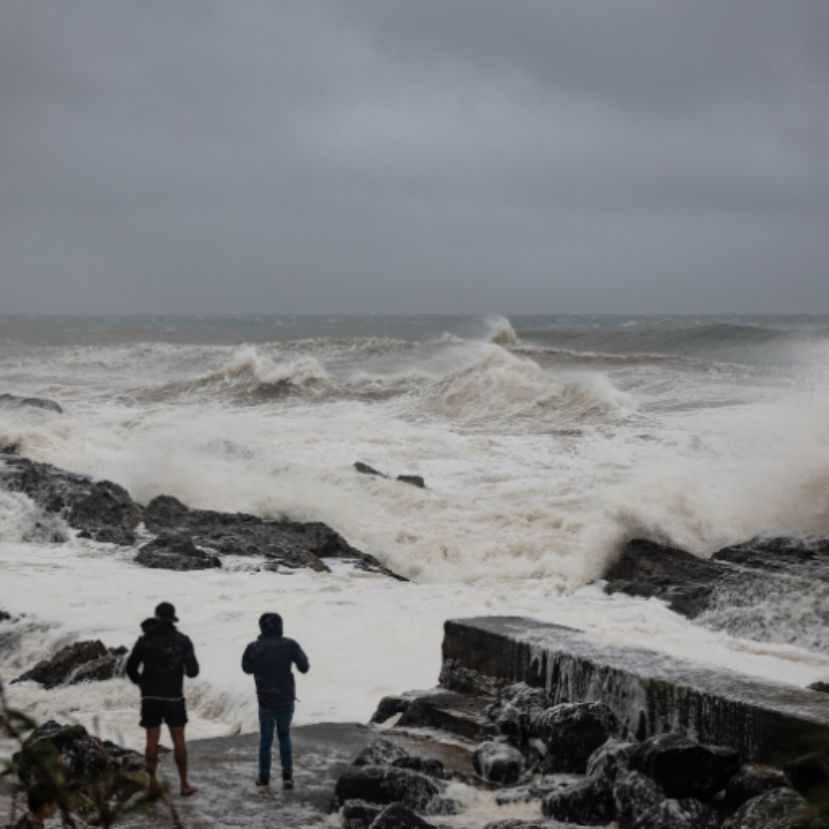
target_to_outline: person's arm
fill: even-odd
[[[242,661],[242,670],[247,674],[253,674],[255,670],[254,661],[254,657],[255,643],[250,643],[246,648],[243,654]]]
[[[143,661],[142,648],[143,637],[140,637],[136,642],[127,660],[125,668],[126,674],[134,684],[140,684],[141,674],[139,667]]]
[[[199,664],[195,656],[194,647],[191,640],[185,636],[185,650],[184,665],[185,673],[188,678],[194,678],[198,676],[200,669]]]
[[[309,668],[309,662],[307,656],[297,642],[294,642],[294,652],[292,658],[293,662],[299,671],[304,674],[308,672]]]

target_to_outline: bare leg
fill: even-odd
[[[184,733],[184,726],[178,727],[174,727],[170,726],[169,729],[174,749],[174,757],[180,780],[180,792],[182,796],[189,796],[196,793],[197,789],[191,786],[188,780],[187,757],[187,752]]]
[[[145,759],[148,771],[152,780],[155,780],[158,758],[158,749],[161,727],[146,728],[146,736]]]

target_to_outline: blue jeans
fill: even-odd
[[[267,709],[259,706],[260,734],[259,757],[259,776],[261,780],[266,781],[270,780],[271,755],[274,733],[276,728],[279,745],[283,779],[291,779],[293,775],[292,768],[292,747],[290,735],[290,729],[293,713],[293,706],[277,709]]]

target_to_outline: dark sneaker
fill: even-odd
[[[294,783],[292,778],[283,778],[283,789],[290,790],[294,788]]]
[[[256,781],[256,786],[262,787],[267,786],[269,786],[270,780],[259,777]]]

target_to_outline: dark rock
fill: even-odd
[[[588,778],[562,791],[555,792],[545,797],[542,802],[542,811],[545,816],[584,825],[603,825],[612,821],[614,808],[610,790],[606,782],[598,778]]]
[[[209,554],[195,546],[191,538],[185,535],[165,533],[140,548],[139,552],[134,559],[135,562],[149,568],[166,569],[180,571],[197,570],[221,567],[221,561],[217,556]]]
[[[824,693],[829,693],[829,682],[818,681],[807,685],[808,689]]]
[[[515,819],[505,819],[485,824],[484,829],[579,829],[573,824],[565,824],[557,821],[553,822]]]
[[[352,765],[357,766],[375,765],[379,766],[386,765],[392,765],[395,761],[404,759],[409,757],[409,753],[400,746],[386,739],[380,738],[369,744],[353,761]]]
[[[487,781],[508,785],[515,783],[519,780],[524,769],[524,757],[522,753],[505,742],[495,741],[488,741],[479,745],[473,753],[473,766],[476,772]]]
[[[402,474],[397,476],[396,480],[421,488],[425,488],[425,483],[424,478],[418,475]]]
[[[413,697],[410,704],[402,714],[395,727],[404,728],[427,728],[441,730],[477,742],[495,737],[495,728],[486,713],[492,698],[446,691],[438,691]]]
[[[611,739],[594,751],[587,760],[585,772],[589,776],[603,777],[611,781],[615,780],[618,775],[629,770],[631,757],[636,747],[636,743],[625,742]]]
[[[152,533],[173,532],[190,536],[196,544],[211,548],[221,553],[244,556],[259,555],[266,557],[270,562],[289,568],[307,567],[322,572],[329,570],[323,559],[331,558],[352,560],[358,568],[404,580],[382,566],[375,558],[352,547],[335,531],[321,522],[305,523],[264,519],[245,513],[223,513],[207,510],[190,509],[172,496],[158,496],[147,505],[145,512],[145,524]]]
[[[453,811],[453,803],[442,798],[446,785],[420,773],[393,766],[379,766],[375,765],[353,766],[348,767],[338,781],[334,793],[340,802],[357,799],[380,804],[399,802],[410,808],[429,813],[447,813]]]
[[[633,752],[631,758],[631,768],[652,778],[662,787],[669,798],[708,797],[723,789],[731,777],[739,770],[739,753],[731,749],[715,746],[703,746],[679,734],[670,733],[652,737],[639,744]]]
[[[376,476],[384,478],[388,478],[389,476],[360,461],[358,461],[353,464],[356,471],[362,474]]]
[[[108,679],[116,675],[119,664],[123,659],[109,652],[100,640],[87,640],[63,647],[53,656],[38,663],[34,667],[17,678],[14,682],[33,681],[40,683],[47,689],[51,689],[62,684],[69,684],[96,679]]]
[[[381,699],[376,710],[372,716],[370,721],[373,723],[382,723],[386,721],[397,714],[403,713],[410,705],[412,699],[402,696],[386,696]]]
[[[763,641],[776,641],[797,644],[813,650],[829,648],[829,606],[825,601],[829,575],[829,539],[758,539],[719,551],[709,559],[702,559],[682,550],[644,540],[630,541],[604,574],[606,591],[662,599],[675,611],[691,618],[699,618],[707,626]]]
[[[108,481],[94,481],[88,476],[67,472],[47,464],[39,463],[17,456],[8,456],[0,469],[0,485],[11,491],[24,493],[46,512],[58,514],[73,528],[87,532],[94,538],[97,532],[105,530],[130,534],[141,520],[142,510],[122,487]]]
[[[650,778],[638,772],[628,771],[618,776],[612,788],[612,795],[615,818],[621,828],[624,829],[634,823],[639,816],[661,803],[665,799],[663,790]]]
[[[44,760],[50,751],[55,755],[70,786],[88,782],[107,768],[130,770],[140,770],[144,768],[143,758],[135,752],[103,742],[92,736],[81,725],[65,725],[49,720],[31,733],[24,742],[21,750],[13,759],[21,780],[27,785],[36,778]]]
[[[349,800],[344,803],[341,812],[342,822],[344,829],[368,829],[372,822],[380,813],[384,807],[361,800]]]
[[[816,793],[829,788],[829,752],[820,750],[797,757],[786,764],[784,770],[794,789],[807,797],[811,797]]]
[[[105,527],[97,530],[93,534],[86,531],[87,537],[91,537],[96,541],[103,543],[109,543],[124,546],[131,546],[135,544],[137,540],[137,536],[133,531],[120,527]]]
[[[433,825],[425,821],[408,808],[400,803],[393,803],[386,807],[375,819],[370,825],[370,829],[435,829]]]
[[[402,768],[413,770],[439,779],[444,779],[449,776],[443,764],[440,760],[433,758],[425,758],[411,755],[394,760],[392,765]]]
[[[11,614],[5,611],[1,610],[0,611],[0,622],[6,621],[10,621],[12,618]]]
[[[530,718],[529,727],[531,735],[539,737],[545,744],[547,753],[544,763],[545,770],[555,772],[584,772],[588,758],[598,748],[605,743],[618,727],[617,719],[609,707],[599,702],[564,703],[533,714]]]
[[[747,801],[776,788],[789,787],[790,783],[785,774],[779,769],[768,766],[756,764],[745,764],[739,770],[728,782],[725,791],[725,805],[731,811],[735,811]]]
[[[808,814],[807,802],[801,795],[792,789],[784,788],[776,788],[748,801],[730,818],[723,823],[722,829],[793,829],[802,825]]]
[[[635,822],[629,825],[631,829],[716,829],[719,825],[719,819],[716,812],[710,807],[700,801],[690,798],[684,799],[667,799],[643,813]]]
[[[13,407],[19,408],[26,407],[37,408],[50,411],[57,413],[63,413],[62,407],[54,401],[48,399],[33,397],[22,397],[11,394],[5,393],[0,395],[0,406]]]
[[[513,740],[524,748],[531,734],[530,727],[531,718],[536,717],[549,707],[549,702],[543,690],[531,687],[523,683],[518,683],[505,689],[500,695],[497,701],[488,707],[487,714],[494,722],[499,732]]]

